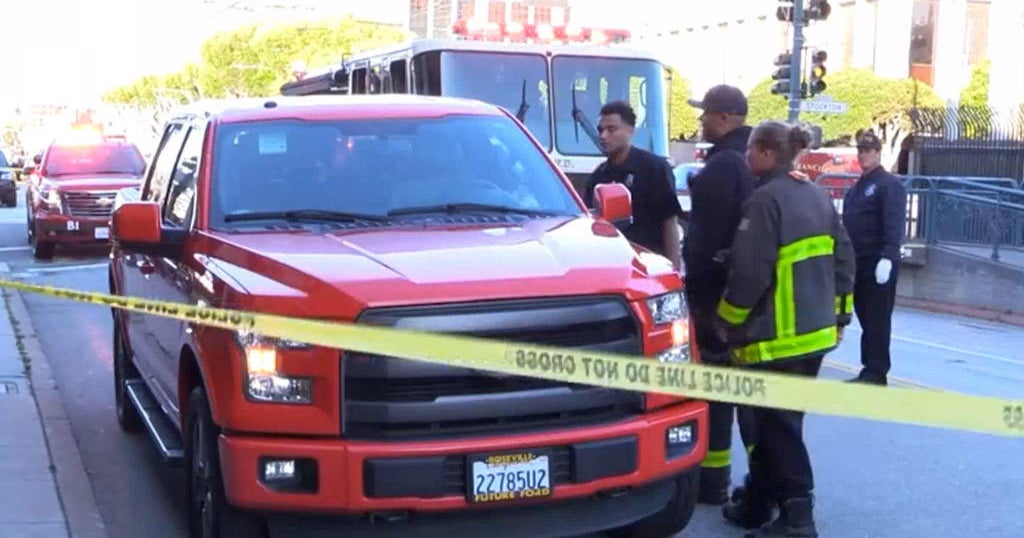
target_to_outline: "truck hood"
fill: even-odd
[[[109,190],[113,191],[125,188],[139,186],[143,178],[126,175],[112,175],[108,176],[100,175],[79,176],[60,176],[56,178],[44,178],[44,183],[60,190],[74,191],[77,190]]]
[[[277,300],[314,297],[318,304],[338,304],[358,311],[365,307],[452,302],[535,296],[617,293],[632,289],[643,295],[661,292],[664,285],[648,277],[676,278],[666,259],[636,249],[611,225],[586,217],[533,219],[522,224],[441,226],[416,225],[369,230],[328,233],[216,233],[210,237],[219,243],[215,256],[204,260],[210,271],[232,280],[248,294]]]

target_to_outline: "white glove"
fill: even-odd
[[[881,258],[878,263],[875,269],[875,274],[876,282],[881,285],[886,284],[889,280],[892,267],[892,261],[886,258]]]

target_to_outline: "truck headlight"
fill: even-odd
[[[59,193],[56,189],[48,188],[40,191],[40,199],[45,207],[50,210],[59,212],[62,208],[62,201]]]
[[[12,172],[8,171],[4,170],[6,171],[0,171],[0,180],[12,180],[13,176]]]
[[[311,405],[312,399],[312,379],[308,377],[285,376],[279,372],[279,350],[310,349],[309,344],[267,337],[244,331],[238,331],[234,333],[236,341],[244,352],[246,377],[245,382],[245,394],[248,399],[258,402]]]
[[[660,325],[688,318],[688,309],[682,291],[677,291],[646,299],[646,303],[655,324]]]

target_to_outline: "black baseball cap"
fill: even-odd
[[[873,131],[869,130],[858,134],[856,142],[858,149],[864,149],[881,151],[882,147],[881,141]]]
[[[689,99],[688,102],[691,106],[702,109],[707,113],[724,113],[738,115],[747,115],[748,111],[748,106],[746,97],[740,89],[733,86],[724,85],[717,85],[707,90],[702,100],[697,100]]]

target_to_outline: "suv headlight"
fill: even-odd
[[[234,334],[235,340],[244,352],[246,377],[245,382],[245,394],[248,399],[258,402],[296,404],[312,404],[312,379],[308,377],[298,377],[282,375],[279,371],[279,350],[298,350],[312,348],[309,344],[267,337],[245,331],[236,331]]]
[[[4,171],[0,171],[0,180],[11,180],[13,179],[13,175],[11,171],[3,170]]]
[[[677,291],[646,299],[646,302],[655,324],[660,325],[688,318],[688,310],[684,296],[682,291]]]

